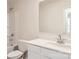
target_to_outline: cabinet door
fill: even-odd
[[[70,54],[68,59],[71,59],[71,55]]]
[[[39,47],[32,45],[28,45],[28,59],[41,59],[40,54],[41,54],[40,47]]]
[[[40,48],[40,47],[32,45],[29,44],[28,47],[28,51],[30,51],[34,53],[39,54],[41,53]]]
[[[45,58],[50,59],[68,59],[69,58],[67,54],[64,54],[60,52],[52,51],[54,50],[44,49],[45,48],[41,49],[42,56],[46,56],[43,58],[47,59]]]
[[[28,51],[28,59],[40,59],[40,55],[32,52]]]
[[[57,56],[55,55],[51,56],[47,55],[49,56],[45,55],[42,55],[41,59],[69,59],[66,57]]]

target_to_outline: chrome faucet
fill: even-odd
[[[64,43],[64,41],[61,36],[61,34],[59,34],[57,39],[57,43],[61,43],[60,44]]]

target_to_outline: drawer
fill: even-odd
[[[41,52],[42,56],[49,57],[47,58],[54,59],[68,59],[70,57],[66,54],[65,54],[51,50],[43,48],[41,48]]]
[[[33,53],[38,53],[39,55],[40,51],[40,47],[32,45],[28,45],[28,51],[35,52]]]

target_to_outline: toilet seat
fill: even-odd
[[[19,58],[24,54],[20,51],[18,50],[17,50],[10,52],[8,55],[7,54],[8,58]]]

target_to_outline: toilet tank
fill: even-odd
[[[27,46],[26,42],[23,41],[25,40],[20,40],[17,42],[19,50],[23,52],[27,51]]]

